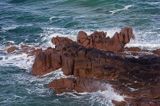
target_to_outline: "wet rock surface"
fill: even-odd
[[[54,89],[56,93],[69,92],[75,91],[80,92],[92,92],[100,90],[106,90],[106,84],[111,84],[115,91],[122,95],[126,95],[125,101],[121,102],[113,101],[116,106],[123,106],[127,105],[132,106],[159,106],[160,104],[160,58],[158,54],[158,50],[147,54],[143,53],[141,49],[137,48],[124,48],[125,44],[129,43],[130,40],[133,36],[133,32],[131,28],[123,28],[120,32],[115,34],[112,38],[106,37],[106,33],[102,32],[95,32],[89,36],[85,32],[81,31],[78,33],[77,42],[76,42],[64,37],[56,37],[51,40],[55,44],[55,48],[49,48],[45,50],[38,50],[35,61],[33,65],[32,72],[33,75],[38,75],[40,76],[50,72],[59,69],[57,68],[61,68],[64,74],[71,77],[64,78],[55,80],[51,82],[48,86]],[[131,50],[130,55],[134,54],[133,56],[129,56],[124,52],[129,52]],[[140,52],[140,54],[136,52]]]

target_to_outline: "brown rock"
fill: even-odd
[[[113,99],[112,103],[116,106],[127,106],[127,103],[124,101],[120,101],[122,102],[114,101]]]
[[[87,39],[88,41],[87,33],[86,33],[83,31],[79,31],[77,38],[77,42],[81,44],[82,43],[84,43]]]
[[[43,75],[59,68],[62,67],[62,63],[60,54],[59,53],[59,52],[54,49],[50,48],[48,48],[48,49],[44,51],[40,50],[37,52],[39,52],[35,59],[35,61],[32,68],[32,74],[35,75]]]
[[[69,92],[73,91],[74,89],[75,83],[75,79],[73,78],[60,78],[62,79],[55,80],[51,82],[48,86],[50,88],[55,89],[56,93]]]
[[[76,78],[64,78],[56,80],[52,81],[48,86],[50,86],[48,87],[54,89],[56,93],[69,92],[73,91],[74,90],[78,92],[94,92],[98,90],[102,90],[102,91],[107,89],[106,84],[106,83],[102,81],[98,81],[94,79],[90,79]]]
[[[127,96],[126,101],[121,103],[113,102],[118,106],[129,104],[131,106],[159,106],[160,94],[159,86],[160,84],[160,57],[152,54],[146,55],[138,55],[138,58],[133,57],[123,56],[119,53],[115,53],[115,51],[123,51],[125,44],[128,43],[133,36],[133,32],[131,28],[123,28],[120,32],[115,34],[112,38],[107,38],[106,33],[102,32],[95,32],[89,36],[84,32],[79,32],[78,39],[78,43],[72,41],[67,38],[59,37],[53,38],[53,43],[57,46],[54,48],[49,48],[43,51],[39,50],[36,56],[32,71],[32,74],[37,75],[43,75],[47,73],[55,70],[61,67],[65,75],[71,75],[73,78],[64,78],[55,80],[49,84],[49,87],[54,89],[58,93],[66,92],[70,92],[74,90],[78,92],[93,92],[99,90],[105,90],[105,84],[110,83],[116,90],[119,93]],[[127,48],[126,51],[142,52],[139,48]],[[108,51],[114,51],[112,52],[106,52]],[[158,53],[155,50],[154,53]]]
[[[58,37],[53,37],[52,39],[52,43],[56,45],[56,46],[60,46],[69,45],[73,43],[74,42],[70,39],[66,37],[60,37],[56,36]]]
[[[129,101],[128,105],[131,106],[160,106],[160,101],[155,99],[141,98],[137,98],[135,99],[127,100]]]
[[[106,37],[106,33],[104,32],[98,32],[96,31],[89,36],[87,36],[87,34],[85,32],[81,31],[78,33],[77,42],[81,45],[88,48],[95,48],[106,51],[112,51],[116,52],[118,51],[122,51],[125,45],[125,44],[129,43],[130,39],[133,38],[134,38],[133,32],[132,28],[126,27],[127,28],[123,28],[120,32],[121,33],[116,32],[112,38]]]

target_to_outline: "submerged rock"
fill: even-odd
[[[19,49],[17,48],[19,47],[17,47],[13,45],[14,46],[7,47],[6,49],[7,53],[11,53]]]
[[[14,43],[10,42],[9,41],[6,45],[5,51],[8,53],[25,53],[29,55],[36,55],[37,49],[36,51],[36,47],[34,47],[27,45],[22,44],[20,45],[15,45]]]

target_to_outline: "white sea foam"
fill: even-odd
[[[87,95],[85,94],[89,95],[88,94],[90,95],[89,101],[90,99],[91,103],[95,103],[96,102],[107,105],[108,103],[112,104],[112,100],[118,101],[119,102],[124,101],[125,96],[120,95],[114,91],[114,90],[110,84],[106,84],[106,90],[104,91],[99,91],[91,93],[86,93],[82,95]]]
[[[126,96],[122,96],[115,92],[111,85],[107,84],[106,83],[107,88],[108,89],[104,91],[100,91],[96,92],[91,94],[93,94],[91,98],[91,100],[95,101],[97,100],[98,101],[103,103],[104,102],[107,100],[114,100],[120,102],[120,101],[124,101],[124,97]],[[94,100],[95,98],[96,100]]]
[[[24,25],[12,25],[4,27],[2,27],[2,31],[6,32],[4,31],[6,31],[15,29],[19,27],[30,26],[32,26],[32,24],[26,24]]]
[[[53,16],[48,19],[51,21],[54,19],[58,19],[69,18],[71,16]]]
[[[144,49],[152,50],[160,48],[160,42],[159,44],[160,40],[159,38],[160,34],[159,33],[151,31],[147,31],[146,29],[146,31],[142,31],[134,30],[135,37],[134,41],[133,38],[130,42],[130,43],[127,44],[126,47],[138,47]]]
[[[156,44],[144,43],[137,43],[139,42],[136,43],[132,42],[134,43],[130,43],[125,46],[128,47],[138,47],[142,49],[152,50],[159,49],[160,48],[160,44]]]
[[[15,29],[16,28],[20,26],[18,25],[13,25],[6,27],[2,27],[2,29],[3,31]]]
[[[41,35],[41,39],[42,37],[41,41],[43,42],[41,45],[41,47],[45,48],[48,47],[54,47],[54,46],[51,41],[52,38],[57,36],[68,37],[73,40],[77,39],[76,38],[76,32],[78,31],[74,30],[71,30],[63,28],[44,28],[44,31]]]
[[[132,7],[134,6],[132,5],[125,5],[127,6],[123,6],[125,7],[121,9],[118,9],[110,11],[108,11],[112,13],[110,14],[114,14],[121,11],[127,10]]]
[[[121,95],[120,95],[114,91],[114,90],[110,84],[106,84],[106,90],[104,91],[99,91],[90,93],[88,92],[79,93],[75,92],[76,93],[67,93],[57,94],[60,96],[65,95],[69,95],[73,96],[73,97],[81,100],[81,99],[85,101],[86,99],[88,103],[89,101],[89,105],[93,106],[97,103],[99,103],[101,105],[109,106],[113,106],[112,100],[118,101],[119,102],[124,101],[125,96]]]
[[[0,66],[16,66],[22,69],[30,69],[32,66],[34,58],[33,56],[28,56],[27,54],[23,53],[21,54],[10,54],[0,55]]]
[[[146,4],[155,5],[153,6],[158,5],[160,4],[160,2],[156,1],[158,2],[145,2]]]

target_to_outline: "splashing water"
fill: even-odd
[[[53,90],[48,89],[47,84],[51,81],[58,78],[65,77],[62,72],[59,70],[41,77],[35,77],[30,74],[32,65],[35,57],[28,56],[24,53],[15,54],[17,53],[10,54],[6,54],[3,50],[6,42],[10,41],[14,41],[17,46],[23,42],[30,45],[42,47],[44,49],[48,47],[54,47],[50,40],[54,36],[64,36],[76,40],[76,38],[78,31],[83,30],[89,34],[94,31],[98,30],[107,32],[107,35],[111,37],[115,32],[121,30],[119,29],[126,26],[130,26],[134,28],[135,36],[136,39],[131,41],[132,42],[126,46],[133,46],[150,49],[155,49],[160,47],[160,17],[160,2],[156,0],[149,1],[149,0],[140,1],[138,0],[119,0],[121,1],[113,0],[44,0],[1,0],[0,3],[0,92],[0,106],[10,106],[17,105],[24,106],[28,105],[49,106],[62,106],[66,105],[71,106],[112,106],[111,100],[115,100],[119,101],[123,100],[124,96],[117,94],[109,84],[106,91],[100,91],[92,93],[87,93],[83,95],[79,94],[74,95],[74,92],[70,96],[66,94],[58,96],[54,94]]]

